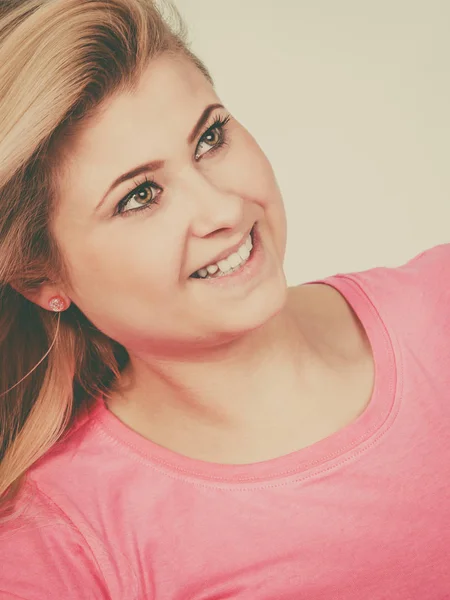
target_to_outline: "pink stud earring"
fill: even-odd
[[[65,307],[66,307],[65,302],[60,296],[55,296],[50,299],[48,304],[50,309],[53,311],[58,313],[64,311]]]

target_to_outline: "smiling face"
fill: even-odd
[[[212,86],[195,66],[186,59],[167,55],[152,60],[136,91],[114,95],[72,142],[60,178],[58,204],[52,229],[69,270],[71,281],[67,294],[85,315],[102,331],[134,353],[162,354],[226,342],[264,324],[285,305],[286,283],[282,267],[286,240],[285,214],[280,193],[270,164],[252,137],[222,106]],[[246,240],[255,223],[254,248],[247,263],[231,275],[204,279],[193,274],[236,251]]]

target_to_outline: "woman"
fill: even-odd
[[[169,27],[149,0],[8,0],[0,10],[0,118],[1,460],[0,599],[105,599],[376,599],[445,598],[450,589],[447,552],[450,548],[448,469],[450,291],[450,245],[430,249],[398,269],[378,268],[287,288],[282,266],[286,239],[285,213],[272,168],[252,137],[221,104],[205,66],[189,51],[181,31]]]

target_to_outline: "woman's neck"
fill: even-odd
[[[279,390],[289,371],[299,372],[302,363],[311,352],[307,338],[301,328],[298,317],[289,300],[282,311],[263,326],[247,334],[243,338],[220,348],[212,349],[208,348],[202,353],[197,352],[192,358],[188,355],[171,359],[167,358],[159,359],[154,356],[147,360],[143,357],[130,359],[130,363],[124,372],[121,385],[122,395],[129,403],[132,397],[135,401],[153,403],[159,398],[165,405],[169,403],[183,412],[193,410],[203,412],[207,415],[211,411],[225,416],[234,412],[234,406],[240,414],[243,408],[240,398],[257,394],[260,399],[263,391],[275,384]]]
[[[287,454],[320,440],[351,421],[364,409],[372,393],[374,373],[371,349],[366,336],[348,305],[338,292],[327,286],[309,285],[290,289],[288,301],[284,310],[236,351],[221,360],[206,354],[204,361],[184,361],[143,364],[126,378],[121,391],[113,394],[108,404],[111,411],[131,428],[156,443],[186,456],[211,462],[236,464],[256,462]]]

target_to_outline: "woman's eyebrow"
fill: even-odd
[[[95,208],[95,212],[98,211],[111,191],[119,185],[132,178],[134,178],[144,173],[153,172],[163,167],[166,162],[162,160],[157,160],[145,163],[144,163],[123,174],[116,178]],[[188,143],[191,144],[198,135],[207,121],[211,113],[218,108],[224,108],[222,104],[215,103],[206,107],[188,137]]]
[[[146,173],[153,172],[163,167],[166,162],[159,160],[155,161],[144,163],[121,175],[113,182],[96,207],[95,212],[99,210],[102,205],[111,191],[119,185],[132,178],[134,178],[145,172]]]
[[[188,138],[188,143],[191,144],[195,139],[207,121],[211,113],[215,110],[219,108],[224,108],[222,104],[211,104],[205,108],[205,109],[197,122]]]

